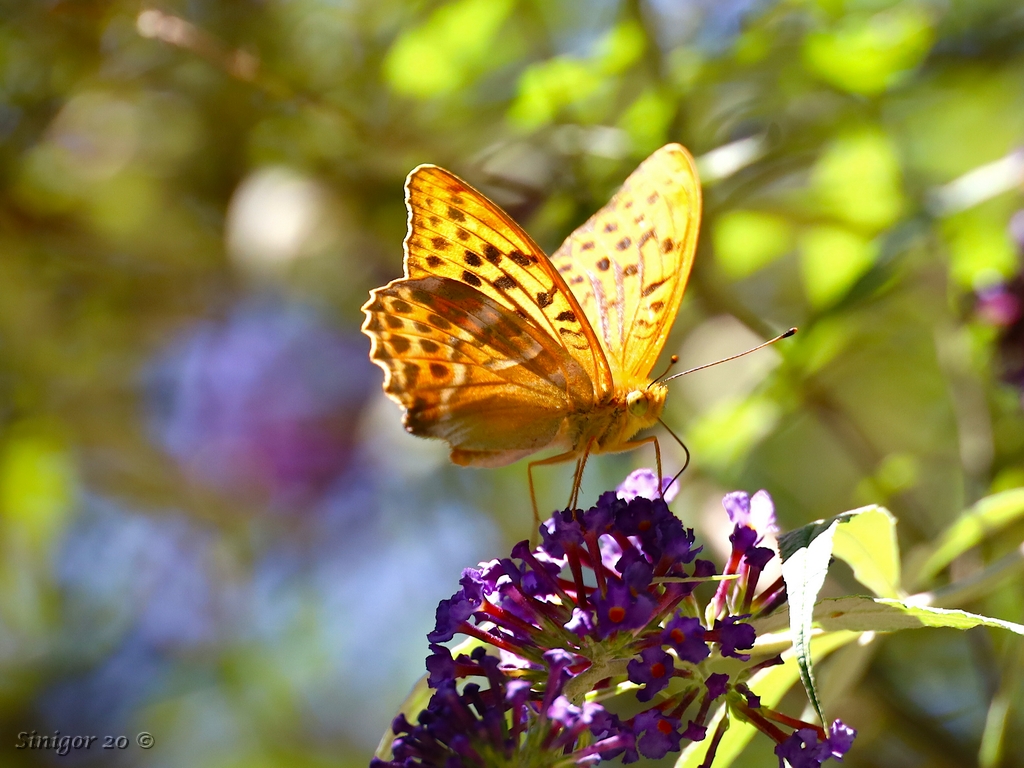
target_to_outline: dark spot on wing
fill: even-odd
[[[570,310],[565,310],[559,314],[556,318],[557,321],[568,322],[576,322],[577,318],[574,312]]]
[[[608,233],[616,231],[618,228],[617,222],[609,222],[604,226],[604,231]]]
[[[439,225],[440,221],[439,217],[435,215],[428,216],[429,223],[434,226]]]
[[[645,232],[640,238],[637,243],[638,247],[642,247],[647,241],[655,237],[655,233],[653,229]]]
[[[405,314],[411,312],[411,306],[407,302],[400,300],[396,300],[391,303],[391,310],[396,313],[401,314]]]
[[[408,383],[408,388],[415,388],[420,371],[419,367],[415,364],[407,361],[403,366],[402,371]]]
[[[484,257],[491,263],[496,265],[500,262],[502,254],[493,244],[487,243],[484,248]]]
[[[469,234],[466,230],[462,228],[458,228],[457,233],[457,238],[461,241],[465,241],[469,239]]]
[[[530,257],[517,250],[514,250],[508,254],[510,259],[519,266],[524,268],[537,261],[536,257]]]
[[[452,325],[445,319],[436,314],[431,314],[426,318],[433,326],[440,330],[448,330]]]
[[[580,247],[581,250],[589,250],[594,249],[595,245],[594,241],[585,241]]]
[[[584,282],[584,277],[580,275],[575,275],[577,276],[572,277],[570,281],[569,281],[571,285],[576,285],[580,284]]]
[[[412,324],[414,328],[417,332],[424,333],[429,333],[431,330],[431,328],[425,324],[417,321]]]
[[[558,267],[558,273],[565,273],[571,271],[573,267],[571,263],[567,263]]]
[[[436,268],[440,266],[444,262],[441,258],[433,254],[429,254],[426,259],[426,262],[429,267]]]
[[[504,275],[493,281],[493,285],[500,290],[505,291],[517,287],[517,282],[511,277],[507,275]]]
[[[454,207],[450,206],[448,208],[448,218],[453,221],[458,222],[463,222],[466,218],[464,213],[460,210]]]
[[[602,271],[607,271],[610,266],[610,260],[606,257],[604,257],[596,263],[597,268]]]
[[[648,205],[653,204],[658,198],[658,192],[652,192],[648,197],[646,201]]]
[[[546,292],[538,292],[536,295],[537,304],[543,309],[553,303],[553,298],[554,290]]]
[[[573,330],[568,328],[559,328],[559,334],[566,336],[581,337],[585,335],[578,331]]]
[[[623,276],[632,276],[638,274],[638,267],[636,264],[632,264],[625,267],[623,271]]]
[[[410,341],[406,337],[398,336],[390,336],[389,341],[392,348],[399,354],[405,354],[410,349],[411,345]]]
[[[461,196],[457,195],[452,195],[451,202],[458,206],[464,205],[465,201]]]
[[[429,366],[431,374],[435,379],[446,379],[450,377],[451,373],[450,368],[446,365],[432,361]]]
[[[650,309],[655,312],[660,312],[664,306],[664,301],[657,301],[651,304]]]
[[[665,238],[662,242],[661,246],[664,253],[670,252],[676,246],[671,238]]]
[[[404,323],[402,319],[397,317],[392,316],[388,315],[390,316],[385,316],[385,321],[389,328],[395,330],[400,329],[404,327]]]
[[[440,236],[436,236],[431,239],[431,243],[433,247],[439,250],[443,250],[448,247],[448,243],[445,238]]]
[[[632,240],[628,237],[624,237],[623,239],[619,241],[616,245],[616,249],[620,251],[624,250],[632,244]]]
[[[465,283],[474,287],[479,287],[482,283],[481,279],[475,274],[465,269],[462,274],[462,281]]]
[[[482,265],[482,258],[474,252],[469,250],[465,250],[464,255],[464,262],[471,266],[476,267]]]
[[[437,352],[440,346],[435,342],[429,339],[419,339],[418,342],[421,349],[428,354],[432,354]]]
[[[664,284],[667,281],[663,280],[651,284],[645,287],[642,292],[642,296],[646,297],[650,295]]]

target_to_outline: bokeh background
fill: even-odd
[[[444,445],[406,436],[358,328],[367,291],[401,274],[404,175],[421,161],[452,169],[500,203],[549,250],[603,203],[643,157],[667,141],[682,141],[698,158],[707,202],[695,272],[668,346],[687,366],[712,361],[798,324],[801,333],[769,350],[673,383],[664,418],[694,452],[674,510],[720,550],[722,492],[768,488],[786,528],[872,502],[896,513],[904,551],[929,541],[986,493],[1024,485],[1024,196],[1024,8],[1018,0],[526,0],[0,0],[0,764],[278,768],[363,765],[422,667],[435,602],[454,591],[460,568],[504,553],[530,529],[525,464],[484,471],[450,467]],[[987,632],[917,631],[877,642],[825,705],[862,732],[847,766],[974,766],[993,697],[1021,701],[1021,647]],[[66,755],[14,749],[19,732],[128,736],[127,749]],[[591,461],[584,502],[654,457],[641,452]],[[962,607],[1021,622],[1024,591],[1018,578]],[[1000,766],[1024,766],[1024,714],[1009,707]],[[1021,542],[1016,528],[954,564],[965,577]],[[571,468],[540,469],[542,508],[564,505]],[[769,744],[753,745],[745,764],[773,765]],[[832,590],[859,590],[838,566]],[[665,435],[666,470],[682,460]],[[153,733],[153,749],[135,746],[138,731]]]

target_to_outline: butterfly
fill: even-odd
[[[655,151],[626,180],[609,202],[573,232],[550,258],[498,205],[451,173],[433,165],[420,165],[409,174],[405,186],[408,220],[403,277],[371,292],[362,329],[371,339],[371,360],[385,371],[384,392],[404,409],[403,425],[410,434],[447,440],[454,464],[483,467],[504,466],[543,449],[558,449],[556,456],[529,463],[528,476],[536,515],[532,471],[535,466],[577,460],[569,507],[574,507],[588,455],[624,451],[654,441],[660,471],[660,449],[654,436],[634,441],[635,434],[659,421],[668,389],[650,376],[679,308],[695,254],[702,203],[700,185],[692,155],[677,143]]]

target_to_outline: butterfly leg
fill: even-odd
[[[658,481],[658,488],[662,489],[663,481],[663,471],[660,444],[656,436],[652,435],[641,439],[629,442],[621,446],[616,452],[632,450],[641,447],[646,444],[653,443],[655,451]],[[673,483],[679,477],[678,473],[673,479]],[[667,488],[660,491],[662,495]]]
[[[595,438],[591,438],[587,443],[582,454],[578,460],[576,471],[574,475],[572,490],[568,506],[569,510],[577,508],[580,488],[582,483],[583,474],[586,463],[595,442]]]
[[[576,451],[569,451],[548,458],[530,462],[528,466],[528,481],[532,505],[534,523],[533,532],[531,536],[531,544],[535,543],[540,525],[540,520],[536,498],[534,481],[532,474],[534,467],[564,463],[573,459],[577,459],[577,468],[574,474],[574,493],[576,485],[576,476],[580,475],[582,471],[579,463],[582,459]],[[570,497],[570,509],[572,504],[572,497]]]

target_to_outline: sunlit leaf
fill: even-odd
[[[904,206],[900,165],[893,142],[877,127],[847,133],[831,143],[819,158],[812,172],[811,185],[817,202],[824,211],[856,227],[878,232],[898,220]]]
[[[817,226],[805,230],[800,237],[801,272],[806,293],[811,305],[817,308],[824,308],[841,299],[863,274],[869,270],[877,256],[877,246],[862,236],[844,228],[829,226]]]
[[[782,573],[786,584],[790,617],[790,632],[800,676],[812,704],[822,723],[827,722],[815,688],[810,647],[814,606],[819,592],[824,583],[832,553],[832,537],[841,520],[835,519],[828,523],[811,524],[781,537],[779,544],[783,558]]]
[[[950,275],[955,283],[970,290],[1011,276],[1020,268],[1016,248],[1010,236],[1007,225],[1008,216],[1004,212],[1004,207],[997,201],[963,211],[942,221],[942,231],[949,248],[950,264]]]
[[[425,98],[451,93],[463,86],[493,57],[493,39],[513,8],[513,0],[457,0],[439,7],[421,26],[408,29],[396,40],[384,63],[384,73],[391,87],[398,93]]]
[[[781,410],[775,402],[766,398],[752,396],[740,399],[727,398],[715,405],[692,423],[689,432],[689,440],[695,452],[701,456],[701,461],[710,466],[725,467],[737,461],[770,432],[781,416]]]
[[[983,498],[966,511],[942,535],[925,558],[915,574],[915,584],[926,584],[953,560],[982,541],[1024,518],[1024,488],[1015,488]]]
[[[793,228],[786,219],[776,215],[759,211],[736,210],[727,212],[715,220],[712,235],[716,260],[726,274],[735,279],[743,278],[757,271],[792,249],[795,240]]]
[[[806,38],[803,50],[803,60],[806,67],[823,80],[840,89],[859,94],[876,95],[896,84],[921,62],[933,45],[934,35],[930,13],[913,3],[905,2],[894,8],[871,16],[856,14],[845,15],[834,29],[813,33]]]
[[[897,597],[900,590],[900,563],[896,532],[896,518],[886,509],[877,505],[853,511],[855,515],[845,524],[838,527],[833,536],[833,554],[850,565],[858,581],[879,597]]]

